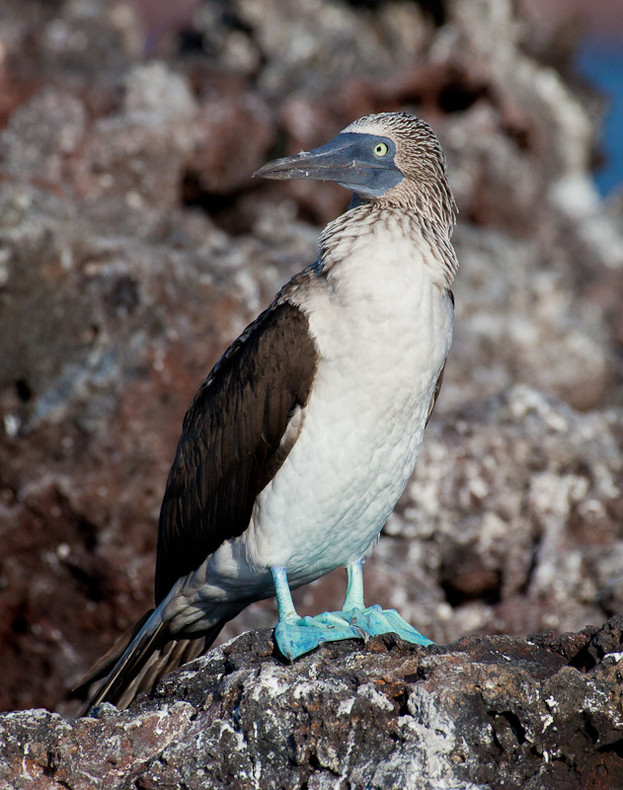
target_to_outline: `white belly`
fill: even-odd
[[[449,297],[433,284],[423,263],[413,256],[412,245],[393,245],[389,257],[387,245],[379,244],[375,258],[366,239],[366,264],[355,254],[340,266],[329,286],[317,290],[310,299],[310,327],[322,354],[299,438],[277,475],[258,497],[249,529],[239,538],[218,550],[210,561],[212,582],[228,587],[270,586],[270,566],[285,566],[291,586],[301,585],[367,554],[396,503],[414,469],[433,392],[450,346],[453,324],[453,313]]]

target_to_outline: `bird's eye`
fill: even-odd
[[[373,151],[376,157],[382,157],[386,156],[389,152],[389,146],[383,142],[379,142],[374,145]]]

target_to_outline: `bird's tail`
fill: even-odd
[[[168,633],[167,623],[160,616],[158,610],[151,610],[103,656],[95,664],[71,691],[73,697],[88,689],[95,680],[104,679],[99,688],[89,695],[80,715],[86,715],[92,707],[103,702],[111,702],[120,709],[126,709],[139,694],[150,690],[163,675],[202,654],[210,647],[229,618],[225,618],[207,630],[198,638],[172,639]]]

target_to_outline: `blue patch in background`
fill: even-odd
[[[623,185],[623,39],[607,39],[589,38],[584,41],[579,53],[577,62],[579,71],[601,90],[606,95],[609,105],[602,126],[602,149],[606,161],[594,174],[595,182],[600,193],[605,196]]]

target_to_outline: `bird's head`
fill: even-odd
[[[350,124],[333,140],[315,149],[267,163],[254,174],[273,179],[312,179],[336,182],[367,201],[399,206],[407,209],[427,206],[452,224],[455,212],[455,206],[447,182],[445,160],[439,141],[428,124],[415,116],[404,112],[392,112],[364,116]]]

